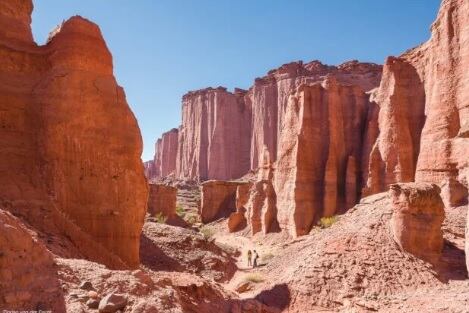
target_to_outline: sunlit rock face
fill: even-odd
[[[203,181],[210,179],[224,180],[238,178],[245,174],[249,169],[249,153],[251,121],[250,107],[244,101],[245,91],[236,88],[233,94],[229,92],[224,88],[220,87],[215,89],[211,88],[190,92],[183,97],[182,112],[182,124],[180,129],[178,142],[179,146],[176,163],[176,177],[183,179],[190,179]]]
[[[274,179],[277,199],[278,221],[281,228],[289,231],[293,236],[306,235],[318,219],[324,216],[331,216],[343,212],[356,203],[359,193],[360,172],[363,141],[362,135],[365,128],[369,104],[368,96],[359,85],[343,85],[333,76],[329,76],[324,82],[300,86],[296,94],[291,96],[288,103],[279,143],[279,150]]]
[[[246,101],[252,108],[252,134],[251,139],[250,162],[251,169],[255,169],[262,165],[262,157],[263,151],[266,147],[272,158],[272,162],[277,159],[280,134],[287,110],[288,98],[300,85],[323,81],[328,74],[334,75],[341,83],[360,85],[366,92],[378,86],[381,76],[381,65],[366,63],[361,63],[357,61],[350,61],[337,66],[329,66],[317,61],[306,63],[300,62],[289,63],[270,71],[266,76],[256,79],[253,86],[249,90],[246,97]]]
[[[66,233],[85,256],[113,267],[138,266],[139,238],[146,206],[147,188],[140,159],[142,142],[137,123],[126,102],[124,91],[117,84],[113,75],[112,57],[97,26],[91,22],[78,16],[73,17],[54,30],[45,46],[38,46],[33,42],[30,29],[32,2],[26,1],[1,1],[0,6],[0,24],[5,25],[0,30],[0,61],[2,65],[0,72],[1,141],[0,164],[0,197],[11,203],[10,210],[26,219],[33,226],[46,231]]]
[[[151,180],[159,178],[163,178],[175,173],[178,147],[178,129],[174,128],[169,131],[164,133],[163,133],[161,137],[156,141],[155,146],[155,152],[154,159],[144,163],[145,167],[145,174],[147,178]]]
[[[467,70],[469,63],[469,3],[464,0],[443,0],[437,19],[431,27],[432,34],[429,41],[409,51],[397,58],[389,58],[385,66],[383,77],[376,100],[381,107],[379,126],[380,134],[370,158],[370,171],[367,186],[372,193],[385,190],[390,183],[401,181],[415,181],[436,183],[442,186],[442,197],[448,205],[467,202],[464,198],[468,185],[466,171],[468,166],[469,140],[468,136],[469,120],[469,74]]]
[[[438,186],[434,184],[422,183],[401,183],[391,185],[389,193],[393,213],[390,223],[391,230],[394,239],[401,249],[431,262],[436,262],[441,254],[443,247],[443,233],[441,228],[445,217],[444,205],[439,194],[440,190]]]

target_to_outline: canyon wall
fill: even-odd
[[[215,89],[211,88],[188,93],[183,97],[182,112],[182,125],[179,131],[178,150],[176,164],[176,177],[182,179],[204,180],[213,179],[224,180],[242,177],[249,169],[249,152],[251,121],[250,107],[244,101],[245,90],[235,89],[234,93],[227,92],[225,88],[220,87]]]
[[[360,86],[342,84],[331,74],[324,82],[300,86],[297,92],[289,98],[280,136],[278,157],[274,179],[277,197],[278,219],[281,228],[287,230],[294,236],[307,234],[318,219],[324,216],[331,216],[343,212],[354,205],[359,197],[361,159],[363,147],[363,137],[369,105],[368,96]]]
[[[379,122],[379,135],[370,158],[369,175],[365,193],[375,193],[386,189],[389,184],[396,182],[415,181],[435,183],[442,186],[442,196],[448,206],[467,204],[467,193],[468,181],[464,173],[468,167],[469,135],[469,73],[467,69],[469,65],[469,2],[461,0],[443,0],[436,21],[432,24],[430,40],[396,58],[390,57],[385,64],[383,79],[378,91],[376,101],[381,107]]]
[[[155,144],[155,152],[154,159],[149,161],[145,162],[145,173],[146,177],[150,180],[157,178],[163,178],[171,174],[175,173],[176,167],[176,163],[178,147],[178,129],[174,128],[169,131],[162,134],[161,138],[158,139]]]
[[[137,123],[126,102],[124,91],[117,84],[113,74],[112,56],[107,48],[98,26],[78,16],[73,17],[55,29],[44,46],[37,46],[33,41],[30,26],[32,1],[0,1],[0,60],[2,64],[0,71],[0,118],[2,147],[0,153],[0,196],[14,214],[22,217],[31,225],[41,231],[59,234],[68,237],[84,256],[112,267],[137,266],[139,259],[139,240],[147,200],[147,188],[140,159],[142,142]]]

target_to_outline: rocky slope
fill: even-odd
[[[244,295],[249,298],[267,289],[277,288],[284,291],[278,295],[277,300],[282,299],[284,312],[368,312],[372,311],[387,312],[402,312],[403,308],[408,312],[462,312],[469,306],[467,275],[464,259],[463,244],[464,227],[456,227],[466,214],[467,208],[451,211],[447,217],[444,229],[445,242],[441,258],[436,267],[400,249],[396,243],[390,230],[390,222],[393,210],[390,199],[386,192],[362,199],[361,203],[348,212],[329,228],[314,228],[310,235],[299,239],[279,244],[277,249],[269,248],[276,253],[268,263],[255,271],[262,281],[254,285],[254,290]],[[424,294],[440,294],[439,298],[444,298],[443,294],[460,294],[450,300],[444,300],[439,305],[447,309],[435,311],[434,301]]]
[[[51,35],[46,46],[37,46],[33,41],[30,27],[32,2],[15,0],[0,2],[0,24],[5,26],[0,29],[0,95],[1,123],[0,139],[2,143],[0,154],[0,196],[9,210],[43,232],[67,236],[80,252],[92,259],[116,267],[134,266],[138,264],[139,239],[145,208],[147,189],[140,158],[142,143],[137,123],[125,100],[124,92],[117,84],[113,76],[112,59],[98,27],[94,24],[78,16],[73,17],[58,27]]]

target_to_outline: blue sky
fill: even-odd
[[[125,89],[129,103],[138,120],[144,141],[143,160],[152,159],[155,139],[163,132],[180,124],[181,97],[186,91],[213,86],[226,86],[231,90],[235,87],[248,88],[253,82],[255,77],[263,76],[269,70],[291,61],[318,59],[327,64],[338,64],[351,59],[380,63],[389,55],[398,55],[406,50],[427,40],[429,36],[429,28],[436,15],[441,0],[212,0],[34,0],[33,31],[36,41],[41,44],[45,42],[48,32],[63,20],[73,15],[81,15],[99,24],[114,58],[114,69],[118,81]]]

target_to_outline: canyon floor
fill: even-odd
[[[284,233],[251,236],[248,230],[229,234],[225,218],[201,227],[185,228],[171,226],[149,220],[145,223],[141,239],[141,268],[133,271],[113,271],[99,264],[84,260],[57,258],[59,279],[63,289],[67,312],[94,312],[89,306],[94,296],[102,297],[113,292],[125,295],[127,302],[124,312],[469,312],[469,283],[464,258],[464,218],[467,213],[467,205],[447,211],[443,229],[445,241],[443,255],[439,262],[433,265],[400,250],[391,238],[389,223],[391,214],[387,192],[365,198],[356,206],[327,228],[315,227],[309,235],[294,239],[285,237]],[[258,268],[247,267],[246,250],[257,250],[260,256]],[[85,282],[93,287],[83,289]]]

